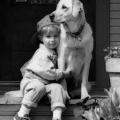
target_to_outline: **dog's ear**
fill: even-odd
[[[72,0],[72,7],[73,5],[72,9],[73,7],[72,15],[75,17],[77,17],[80,12],[83,11],[84,13],[83,3],[79,0]]]

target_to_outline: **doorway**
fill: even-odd
[[[0,65],[1,65],[0,74],[0,83],[13,83],[13,84],[17,82],[19,83],[21,79],[20,68],[32,55],[36,48],[35,42],[30,40],[36,27],[36,22],[41,19],[45,15],[50,13],[55,9],[56,5],[31,5],[23,4],[12,6],[10,5],[9,0],[5,1],[0,9],[0,12],[4,11],[4,13],[0,19],[0,24],[1,30],[0,34],[1,38],[0,50],[1,54]],[[110,4],[108,0],[98,0],[100,1],[92,0],[80,0],[83,2],[85,10],[86,16],[86,18],[88,22],[91,26],[93,31],[94,42],[94,46],[93,57],[91,64],[89,77],[89,81],[93,82],[97,85],[96,89],[101,89],[109,87],[109,80],[107,75],[105,71],[104,56],[104,54],[103,49],[107,46],[109,46],[109,6]]]

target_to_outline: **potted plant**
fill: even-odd
[[[114,47],[108,47],[103,51],[107,52],[107,55],[103,58],[105,59],[106,71],[107,72],[109,73],[110,80],[111,88],[115,88],[120,87],[120,46],[116,46]]]
[[[111,88],[109,92],[106,88],[105,91],[105,92],[107,96],[105,97],[90,98],[79,101],[74,107],[73,110],[73,115],[75,116],[75,120],[120,120],[120,115],[119,106],[120,102],[118,94],[116,90],[112,90]]]

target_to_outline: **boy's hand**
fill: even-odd
[[[71,77],[72,73],[71,71],[63,71],[59,69],[57,70],[56,71],[58,80],[61,80],[62,79]]]
[[[63,79],[64,78],[62,70],[58,69],[56,71],[57,75],[57,79],[56,80],[58,81]]]
[[[71,71],[63,71],[63,76],[64,78],[68,78],[71,77],[72,73]]]

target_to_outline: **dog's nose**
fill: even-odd
[[[55,15],[54,14],[50,14],[49,16],[51,21],[53,22],[54,20]]]

